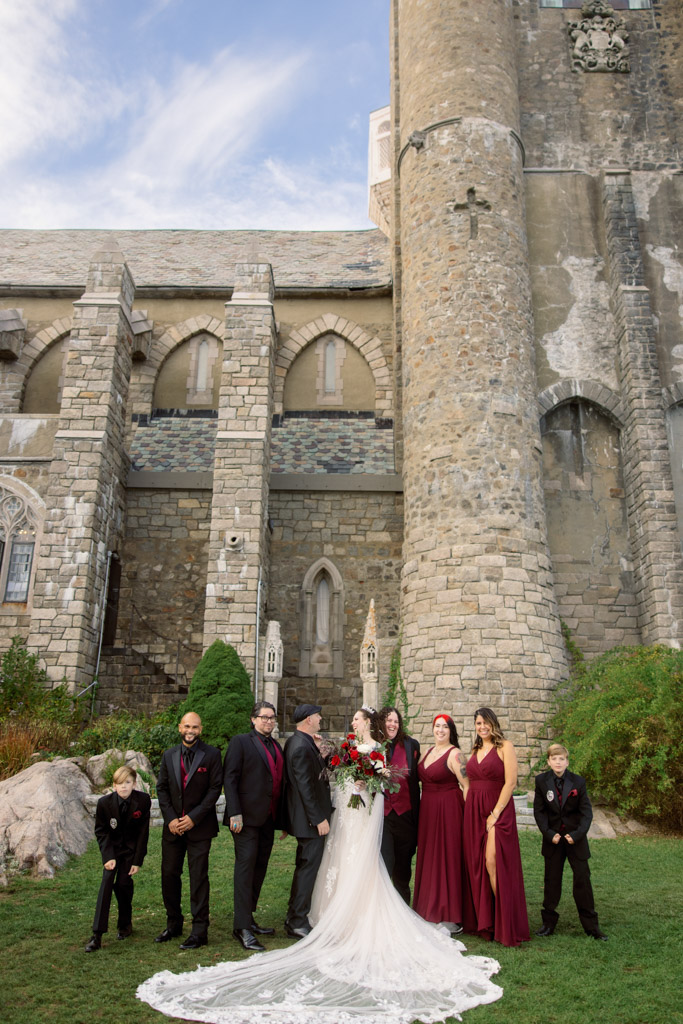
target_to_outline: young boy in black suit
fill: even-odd
[[[559,744],[552,744],[548,749],[549,771],[538,775],[535,780],[534,817],[543,836],[542,851],[545,860],[544,895],[542,914],[543,925],[535,934],[546,938],[553,934],[559,917],[556,908],[560,900],[565,859],[568,859],[573,873],[573,895],[582,925],[586,933],[597,940],[606,941],[608,937],[601,932],[595,908],[588,861],[590,854],[587,835],[593,816],[584,778],[568,771],[569,757],[567,749]]]
[[[97,804],[95,822],[95,834],[101,851],[104,869],[95,912],[92,935],[85,947],[86,953],[101,949],[101,935],[107,931],[112,890],[116,897],[118,908],[117,939],[123,940],[132,934],[132,919],[133,877],[139,870],[147,851],[151,801],[149,795],[134,789],[138,777],[134,768],[123,766],[115,771],[113,777],[114,792],[100,797]]]

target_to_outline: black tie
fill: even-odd
[[[560,778],[556,778],[555,782],[559,805],[561,809],[562,803],[563,779],[564,777]]]
[[[195,751],[186,747],[183,747],[182,755],[185,768],[187,773],[190,771],[193,761]]]
[[[128,811],[128,801],[120,801],[120,811],[121,817],[125,817]]]

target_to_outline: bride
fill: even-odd
[[[416,1019],[428,1024],[459,1016],[464,1010],[500,999],[503,990],[489,979],[500,965],[488,957],[462,957],[464,946],[438,927],[423,920],[406,905],[392,885],[380,855],[384,796],[364,794],[365,807],[350,807],[351,787],[348,783],[336,793],[336,809],[313,896],[310,935],[290,947],[177,975],[164,970],[140,985],[136,996],[167,1015],[212,1024],[410,1024]],[[365,707],[354,715],[353,725],[361,752],[377,748],[381,737],[378,714]]]

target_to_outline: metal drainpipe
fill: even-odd
[[[261,585],[262,569],[259,564],[257,591],[256,626],[255,637],[255,659],[254,682],[254,698],[256,703],[259,698],[258,694],[259,678],[259,634],[260,614],[261,592]]]
[[[105,621],[107,604],[108,588],[110,573],[111,562],[113,557],[117,557],[112,550],[107,552],[107,563],[104,586],[100,628],[96,666],[94,676],[94,681],[98,680]],[[93,703],[95,693],[93,691]]]

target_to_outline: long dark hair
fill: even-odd
[[[386,706],[379,710],[379,716],[382,727],[386,735],[386,719],[390,713],[395,713],[398,719],[398,730],[395,738],[392,742],[403,746],[407,735],[404,730],[403,718],[398,708],[393,706]]]
[[[386,737],[379,713],[373,709],[363,706],[359,710],[363,717],[370,722],[370,731],[371,737],[375,742],[383,743],[386,739]]]
[[[488,723],[491,728],[493,744],[498,748],[501,747],[505,738],[497,717],[493,710],[487,707],[481,707],[474,712],[473,718],[476,723],[476,717],[480,716]],[[472,751],[480,749],[483,745],[481,737],[475,734]]]
[[[437,720],[441,718],[447,723],[449,730],[449,740],[451,744],[457,748],[459,748],[459,740],[455,724],[450,716],[445,713],[440,713],[435,716],[432,723],[433,727]]]

